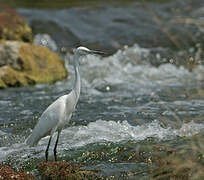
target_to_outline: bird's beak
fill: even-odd
[[[98,51],[90,50],[89,53],[91,54],[104,55],[105,55],[105,53],[100,51]]]

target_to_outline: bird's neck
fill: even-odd
[[[74,64],[75,78],[74,82],[73,91],[75,92],[77,100],[79,98],[80,92],[80,80],[79,65],[78,60],[79,58],[77,54],[75,54],[74,57]]]

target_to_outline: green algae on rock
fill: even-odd
[[[94,180],[103,179],[103,177],[99,175],[93,173],[97,171],[91,170],[83,170],[79,169],[82,167],[80,165],[76,165],[63,161],[61,161],[56,162],[43,162],[39,163],[37,167],[39,174],[43,180],[76,180],[80,179],[87,180]]]
[[[52,83],[58,80],[64,79],[67,75],[67,73],[62,60],[54,53],[44,47],[34,45],[27,43],[15,41],[7,41],[0,43],[0,57],[1,55],[0,64],[0,88],[11,87],[18,87],[28,85],[32,85],[38,83]]]
[[[32,33],[31,29],[26,23],[25,18],[20,15],[13,9],[5,8],[4,6],[3,10],[0,6],[0,39],[3,40],[15,40],[27,42],[32,42],[33,36],[32,38]]]

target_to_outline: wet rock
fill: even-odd
[[[28,10],[30,9],[20,9],[19,13],[23,14],[32,28],[35,34],[42,33],[47,33],[55,40],[58,46],[72,47],[78,45],[79,41],[83,45],[91,47],[96,47],[109,53],[113,53],[118,49],[126,45],[131,46],[136,43],[143,47],[151,48],[154,47],[171,47],[171,49],[188,49],[191,45],[195,46],[195,42],[199,41],[200,36],[195,35],[200,31],[195,25],[176,22],[177,17],[187,17],[185,7],[191,7],[191,1],[182,2],[184,1],[166,1],[164,2],[155,4],[151,2],[135,2],[122,4],[118,2],[116,7],[112,5],[107,5],[107,3],[101,4],[100,8],[92,7],[84,7],[60,9],[56,10],[44,9]],[[194,9],[189,9],[187,13],[191,13]]]
[[[39,19],[34,19],[30,24],[34,35],[35,34],[47,34],[52,37],[54,41],[56,41],[59,47],[74,47],[79,46],[80,42],[80,38],[79,40],[76,35],[70,30],[66,27],[62,27],[55,22],[51,20],[47,21],[44,21]]]
[[[64,79],[67,75],[67,73],[63,63],[58,56],[44,47],[34,45],[26,43],[14,41],[6,41],[0,44],[0,88],[9,87],[17,87],[26,85],[30,85],[38,83],[52,83],[58,80]]]
[[[142,173],[147,173],[149,178],[148,179],[158,180],[169,179],[181,180],[196,179],[204,179],[203,162],[204,164],[203,149],[204,145],[203,140],[203,136],[196,135],[188,139],[185,139],[185,142],[181,141],[182,143],[179,147],[175,147],[175,143],[169,143],[169,141],[164,142],[160,142],[160,144],[154,143],[150,140],[149,143],[137,143],[134,148],[132,145],[128,147],[129,143],[121,146],[117,146],[109,148],[103,148],[96,151],[96,150],[84,152],[77,160],[78,162],[87,164],[88,166],[97,164],[97,163],[102,161],[106,162],[110,162],[114,164],[119,163],[141,163],[146,165],[140,170],[135,169],[128,173],[124,174],[124,172],[120,173],[126,177],[127,174],[130,179],[141,179],[135,175]],[[193,156],[189,156],[190,153]],[[94,167],[99,167],[98,165]],[[128,179],[127,177],[123,179]]]
[[[35,177],[33,175],[29,174],[26,174],[28,173],[22,170],[24,169],[19,169],[18,171],[14,171],[11,167],[7,166],[4,166],[0,165],[0,179],[10,180],[14,179],[15,180],[35,180]]]
[[[185,180],[196,179],[203,179],[204,177],[203,164],[204,160],[203,155],[203,136],[197,135],[196,135],[186,140],[186,144],[183,145],[181,149],[168,150],[164,145],[162,150],[164,152],[166,148],[166,153],[160,154],[162,153],[157,153],[156,157],[155,155],[150,157],[152,161],[158,167],[153,167],[152,170],[151,175],[151,179],[155,179],[159,180],[166,179]],[[159,149],[161,148],[158,145]],[[191,154],[191,156],[188,155]]]
[[[43,162],[39,163],[37,167],[39,174],[43,180],[79,180],[77,179],[90,180],[103,179],[102,176],[94,174],[96,171],[88,170],[80,170],[81,166],[68,163],[64,161],[60,162]]]
[[[0,39],[3,40],[15,40],[27,42],[31,42],[32,40],[32,33],[31,28],[28,27],[24,18],[15,11],[16,10],[5,8],[2,10],[0,6],[1,13],[0,11]]]

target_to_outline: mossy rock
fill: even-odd
[[[5,9],[0,9],[0,39],[3,40],[15,40],[27,42],[32,42],[33,38],[32,36],[32,32],[31,28],[27,26],[25,19],[14,10],[15,9],[3,8]]]
[[[31,174],[29,174],[22,169],[21,168],[17,171],[14,171],[11,167],[7,166],[2,166],[0,163],[0,179],[10,180],[14,179],[17,180],[35,180],[35,177]]]
[[[52,83],[62,79],[66,78],[67,74],[63,61],[54,53],[47,49],[47,48],[26,43],[14,41],[6,41],[1,43],[0,44],[0,56],[2,57],[0,60],[0,88],[11,87],[18,87],[28,85],[32,85],[38,83]]]
[[[76,180],[80,179],[87,180],[96,180],[105,179],[101,176],[94,173],[98,171],[92,170],[83,170],[79,169],[82,167],[80,165],[68,163],[64,161],[58,162],[42,162],[38,164],[37,169],[42,180]]]
[[[0,75],[1,79],[0,81],[2,81],[3,82],[5,87],[10,86],[10,87],[14,86],[18,87],[17,86],[25,85],[27,84],[26,77],[21,73],[19,73],[13,69],[9,66],[4,66],[0,68]]]
[[[57,55],[46,48],[40,46],[30,45],[23,43],[20,48],[19,51],[19,58],[18,60],[21,65],[22,69],[29,79],[37,83],[52,83],[56,81],[56,80],[60,80],[64,79],[67,75],[66,70],[64,66],[63,61],[59,59]]]
[[[0,89],[5,88],[7,87],[5,83],[0,79]]]

